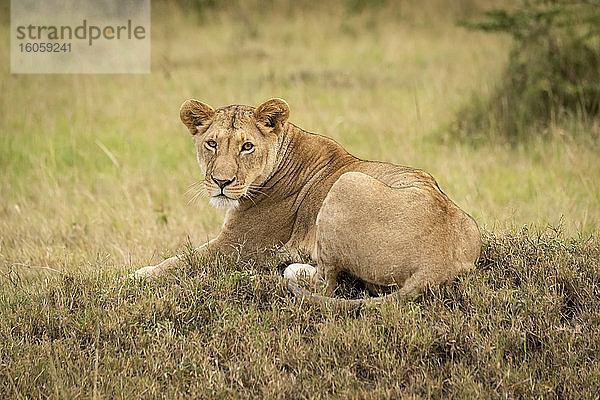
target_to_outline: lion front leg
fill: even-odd
[[[164,275],[175,268],[182,256],[178,255],[166,259],[157,265],[144,267],[137,270],[130,277],[141,279],[158,277]],[[214,247],[214,239],[196,248],[194,251],[201,254],[205,253]]]
[[[157,277],[166,273],[174,268],[177,264],[178,260],[178,256],[174,256],[167,259],[156,265],[143,267],[135,271],[135,273],[131,276],[137,278],[142,278]]]

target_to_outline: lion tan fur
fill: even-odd
[[[420,170],[386,163],[361,160],[351,155],[331,139],[304,131],[288,121],[289,107],[282,99],[271,99],[256,108],[234,105],[216,110],[196,100],[188,100],[181,106],[180,117],[191,133],[196,147],[198,162],[204,174],[211,205],[228,208],[222,230],[215,238],[199,248],[199,253],[215,251],[255,258],[271,255],[274,248],[282,248],[285,253],[295,255],[305,251],[317,264],[317,274],[334,288],[338,273],[345,271],[370,284],[378,286],[396,285],[404,295],[415,294],[426,284],[438,284],[456,276],[462,271],[472,269],[480,251],[480,234],[476,223],[444,194],[430,175]],[[177,256],[155,265],[135,271],[138,277],[161,275],[177,264]]]

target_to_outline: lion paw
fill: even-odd
[[[283,278],[296,282],[301,279],[308,280],[306,281],[312,282],[316,275],[316,268],[309,264],[293,263],[288,266],[284,271]]]
[[[149,266],[138,269],[134,273],[129,275],[131,277],[129,278],[142,279],[147,278],[156,275],[156,266]]]

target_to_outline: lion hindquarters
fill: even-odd
[[[435,187],[426,182],[399,188],[391,187],[368,175],[357,172],[350,172],[342,175],[331,188],[317,217],[317,253],[318,269],[331,283],[340,271],[345,271],[364,281],[379,285],[396,285],[400,287],[409,283],[413,286],[420,283],[437,284],[454,277],[464,268],[466,249],[456,248],[465,242],[457,236],[465,236],[456,230],[465,214]]]

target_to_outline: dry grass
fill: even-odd
[[[350,314],[322,311],[289,296],[272,265],[238,264],[222,259],[197,260],[193,257],[171,277],[154,283],[132,282],[120,270],[26,279],[20,271],[13,270],[0,290],[0,306],[4,313],[0,323],[0,386],[6,397],[90,398],[95,391],[107,398],[175,398],[396,398],[400,397],[467,398],[597,398],[600,388],[600,337],[600,248],[597,241],[566,239],[550,229],[539,233],[525,229],[514,235],[486,235],[484,250],[478,269],[441,288],[431,288],[414,301],[396,302]]]

